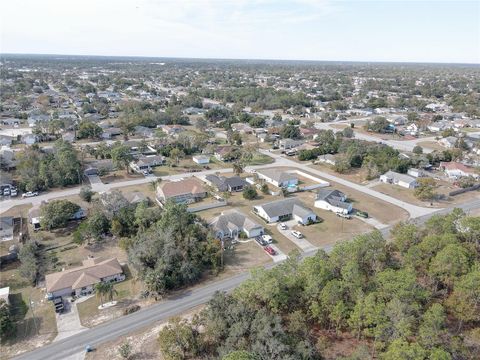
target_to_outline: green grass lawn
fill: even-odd
[[[262,165],[269,164],[274,162],[274,159],[268,155],[256,153],[252,159],[252,160],[247,164],[251,166],[256,165]]]

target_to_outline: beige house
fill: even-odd
[[[188,204],[193,203],[207,196],[207,192],[202,182],[198,179],[194,177],[183,179],[178,181],[162,182],[157,188],[157,200],[163,204],[167,201],[172,200],[177,203],[183,203]]]
[[[102,282],[117,282],[125,280],[125,276],[122,268],[116,257],[104,260],[97,258],[90,258],[83,261],[83,266],[66,270],[59,272],[46,275],[46,285],[47,295],[49,299],[64,296],[84,296],[93,292],[95,284]]]

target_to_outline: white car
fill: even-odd
[[[339,213],[336,214],[336,215],[342,218],[349,219],[351,219],[351,216],[347,214]]]
[[[288,228],[286,224],[285,223],[281,223],[280,226],[281,229],[283,230],[287,230]]]
[[[38,196],[38,192],[34,192],[28,191],[30,192],[23,193],[22,196],[23,198],[27,198],[31,197]]]
[[[273,242],[273,238],[269,235],[262,235],[262,239],[268,244],[271,244]]]
[[[295,237],[299,239],[303,238],[303,234],[298,231],[294,230],[290,232],[292,233],[291,234]]]

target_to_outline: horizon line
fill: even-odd
[[[73,54],[36,53],[16,53],[0,52],[0,57],[12,55],[17,56],[61,56],[84,57],[109,58],[127,58],[150,59],[173,59],[196,60],[234,61],[257,61],[300,62],[349,63],[365,63],[388,64],[421,64],[444,65],[475,65],[479,66],[480,62],[476,63],[462,62],[420,61],[400,61],[390,60],[386,61],[376,60],[325,60],[303,59],[283,59],[261,58],[228,58],[190,57],[160,56],[128,55],[119,55]]]

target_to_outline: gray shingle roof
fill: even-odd
[[[312,212],[309,208],[305,207],[302,202],[298,199],[294,198],[284,199],[271,202],[263,204],[257,206],[262,208],[270,218],[291,214],[300,216],[302,217]]]

